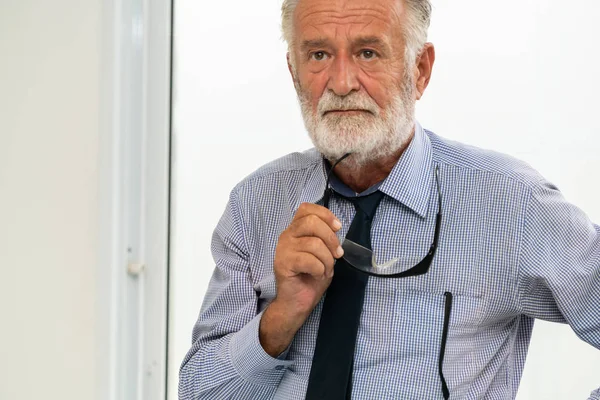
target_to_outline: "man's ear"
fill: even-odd
[[[292,79],[294,79],[294,75],[293,70],[291,63],[289,50],[286,55],[288,69],[292,77]]]
[[[296,86],[297,82],[296,75],[295,77],[296,72],[293,66],[292,65],[290,53],[289,52],[286,54],[288,70],[292,79],[293,83],[295,88],[298,89]]]
[[[415,84],[416,82],[416,99],[420,100],[424,93],[424,92],[428,85],[431,78],[433,66],[435,59],[435,51],[434,47],[432,43],[426,43],[417,61],[415,73],[416,75]]]

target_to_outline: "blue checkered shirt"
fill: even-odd
[[[366,290],[355,351],[352,399],[443,399],[440,362],[444,324],[448,327],[444,340],[442,371],[452,399],[515,399],[535,318],[569,324],[581,339],[600,349],[600,227],[591,223],[583,212],[565,200],[557,189],[526,164],[508,156],[446,140],[416,124],[415,136],[386,180],[377,188],[385,194],[372,224],[372,245],[380,263],[399,256],[408,269],[423,259],[432,242],[438,197],[433,168],[439,168],[443,215],[438,250],[427,275],[397,279],[370,277]],[[258,329],[262,313],[277,294],[272,265],[279,234],[288,227],[301,202],[322,203],[327,169],[320,154],[314,150],[292,154],[266,165],[239,183],[234,189],[212,239],[212,250],[216,265],[193,335],[193,343],[180,368],[179,399],[301,399],[305,396],[323,301],[318,304],[285,352],[276,359],[266,354],[259,342]],[[344,225],[338,236],[343,239],[355,213],[352,203],[340,196],[333,196],[329,207]],[[446,292],[453,294],[451,313],[445,313]],[[600,391],[593,392],[589,399],[600,400]]]

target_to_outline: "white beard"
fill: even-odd
[[[348,153],[353,154],[344,161],[351,168],[359,168],[369,163],[392,155],[401,148],[405,146],[411,138],[414,126],[414,116],[415,108],[413,76],[407,75],[398,93],[394,95],[392,101],[387,110],[382,110],[371,97],[364,92],[353,92],[346,96],[338,96],[329,90],[325,91],[319,101],[316,113],[312,112],[309,94],[304,92],[296,80],[296,86],[305,126],[314,145],[319,152],[330,161],[334,162]],[[328,114],[324,115],[324,112],[334,109],[360,109],[370,111],[354,115]]]

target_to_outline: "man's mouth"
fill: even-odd
[[[370,111],[362,109],[341,109],[337,110],[329,110],[324,112],[323,115],[324,116],[328,114],[347,115],[358,115],[362,113],[371,113]]]

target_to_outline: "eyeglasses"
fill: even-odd
[[[349,265],[359,271],[367,274],[373,276],[392,278],[399,278],[422,275],[428,272],[431,264],[436,252],[440,230],[442,213],[441,208],[442,203],[439,179],[439,169],[436,165],[435,170],[435,177],[438,194],[438,210],[435,224],[433,241],[428,252],[422,260],[412,268],[408,269],[399,262],[401,258],[395,258],[387,261],[381,264],[376,264],[376,254],[371,250],[348,239],[344,239],[342,246],[344,253],[343,257]],[[330,186],[330,181],[331,175],[335,167],[350,154],[346,154],[332,166],[327,176],[325,193],[324,194],[324,207],[329,208],[329,200],[333,191]]]

